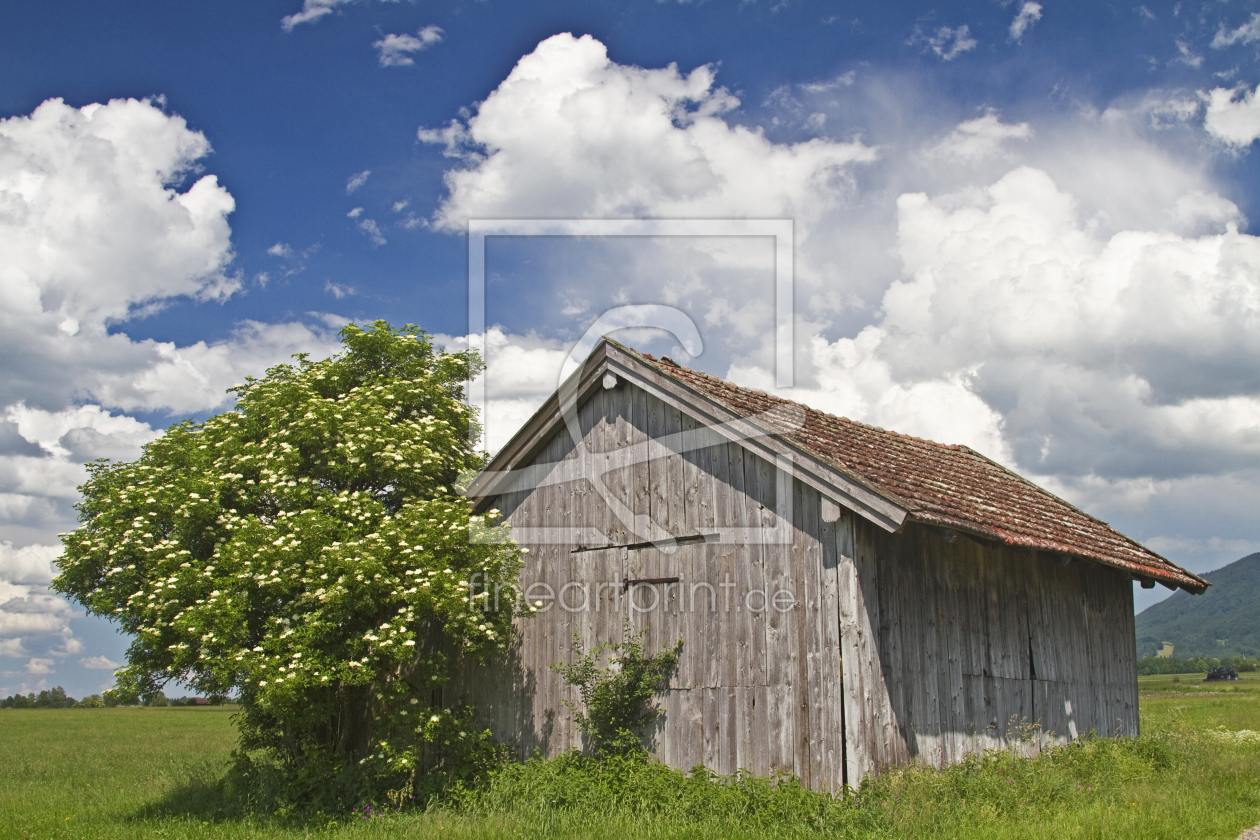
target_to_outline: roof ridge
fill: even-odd
[[[664,365],[704,377],[726,387],[740,390],[765,397],[782,403],[799,407],[806,411],[822,417],[830,418],[873,431],[919,442],[946,449],[974,451],[961,444],[948,444],[855,420],[846,416],[823,411],[803,403],[760,389],[753,389],[698,369],[691,368],[678,362],[667,356],[658,358],[626,347],[626,349],[658,365]]]

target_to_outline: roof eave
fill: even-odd
[[[919,511],[912,515],[915,522],[952,530],[990,543],[995,542],[1014,548],[1063,555],[1095,562],[1128,573],[1136,580],[1148,580],[1159,583],[1174,590],[1179,588],[1196,595],[1203,593],[1210,583],[1194,574],[1178,568],[1178,572],[1158,569],[1136,562],[1124,562],[1100,553],[1082,551],[1077,547],[1065,545],[1052,540],[1041,540],[964,520],[940,515],[929,511]],[[1163,558],[1146,550],[1161,561],[1174,565]]]

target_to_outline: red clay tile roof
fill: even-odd
[[[965,446],[940,444],[823,413],[803,405],[805,425],[779,436],[908,511],[914,520],[962,531],[1012,545],[1087,558],[1199,594],[1209,583],[1163,558],[1102,522]],[[797,405],[787,400],[736,385],[665,359],[656,359],[621,346],[659,372],[745,417]]]

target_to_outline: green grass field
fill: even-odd
[[[1220,731],[1260,730],[1260,675],[1248,674],[1237,683],[1203,685],[1192,675],[1141,678],[1143,737],[1137,741],[1095,741],[1029,760],[998,756],[944,772],[917,770],[889,774],[855,800],[833,805],[806,793],[790,796],[762,784],[726,785],[687,781],[658,767],[645,767],[614,778],[569,772],[554,763],[505,771],[489,789],[452,810],[297,824],[269,817],[227,817],[216,786],[235,738],[230,708],[0,710],[0,838],[111,840],[118,838],[228,838],[240,840],[321,836],[347,838],[633,837],[637,838],[831,836],[894,838],[1163,838],[1236,838],[1242,830],[1260,822],[1260,742],[1226,738]]]
[[[1139,677],[1143,726],[1170,728],[1186,727],[1197,728],[1223,726],[1231,730],[1260,730],[1260,672],[1242,673],[1238,681],[1203,683],[1203,675],[1162,675]]]

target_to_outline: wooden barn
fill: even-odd
[[[835,791],[890,766],[918,762],[939,766],[1033,733],[1031,744],[1066,741],[1090,733],[1135,736],[1138,732],[1132,580],[1201,593],[1207,583],[965,446],[947,446],[854,422],[735,385],[606,339],[498,455],[468,490],[479,510],[500,509],[529,553],[520,584],[537,614],[519,620],[511,653],[488,667],[462,666],[448,690],[475,703],[499,740],[548,755],[584,744],[563,701],[578,699],[549,665],[571,660],[575,633],[586,649],[621,636],[625,618],[646,632],[651,651],[682,639],[681,662],[660,699],[663,712],[649,736],[652,752],[675,768],[704,765],[721,774],[792,772],[816,790]]]

